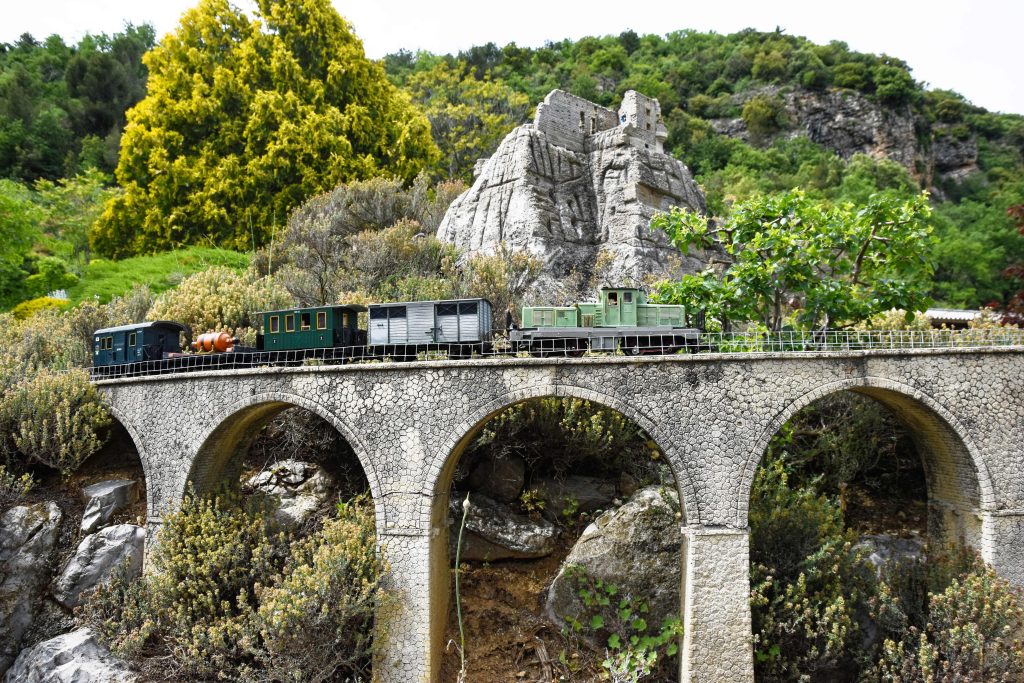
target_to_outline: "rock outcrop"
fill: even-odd
[[[294,527],[306,522],[328,498],[334,485],[332,477],[316,464],[294,460],[284,460],[274,464],[268,469],[254,476],[246,482],[246,487],[250,490],[260,491],[277,499],[279,505],[274,516],[284,527]]]
[[[558,535],[558,528],[549,521],[517,513],[508,505],[500,503],[478,493],[472,493],[462,543],[460,559],[467,561],[492,561],[504,559],[527,559],[545,556],[553,552]],[[467,494],[453,491],[450,503],[452,558],[463,513],[462,506]]]
[[[844,158],[849,158],[858,153],[891,160],[903,166],[916,178],[941,198],[941,185],[951,182],[957,183],[977,169],[977,142],[972,133],[943,124],[929,124],[918,117],[909,106],[888,106],[881,104],[854,90],[836,89],[823,92],[765,86],[734,96],[733,103],[739,107],[752,97],[773,98],[780,102],[787,120],[786,135],[793,136],[803,135]],[[751,138],[743,118],[713,119],[712,126],[721,134],[746,140]]]
[[[29,506],[17,506],[6,512],[0,520],[0,674],[8,669],[20,650],[22,638],[31,625],[37,613],[39,598],[51,574],[50,561],[62,516],[59,508],[53,501]]]
[[[129,683],[137,680],[137,676],[130,671],[124,663],[116,658],[105,648],[98,643],[92,631],[86,627],[39,643],[21,653],[4,678],[5,683]]]
[[[146,532],[142,527],[127,524],[108,527],[83,539],[57,579],[53,593],[58,602],[70,609],[82,603],[84,595],[112,577],[115,571],[127,562],[125,568],[130,578],[141,574]]]
[[[663,144],[667,132],[661,120],[659,102],[629,90],[618,113],[556,89],[538,107],[534,123],[517,127],[503,140],[493,156],[477,165],[475,183],[451,205],[438,230],[438,236],[470,253],[493,252],[503,243],[512,248],[528,250],[545,260],[548,272],[556,277],[575,271],[588,273],[602,250],[612,253],[614,271],[622,278],[669,272],[681,266],[689,272],[703,267],[702,259],[682,258],[663,233],[648,229],[651,215],[677,205],[704,212],[705,200],[686,165],[664,153]]]
[[[502,503],[511,503],[518,499],[525,483],[526,463],[521,456],[511,455],[506,457],[484,459],[473,468],[468,481],[470,490],[481,493]]]
[[[544,503],[544,511],[547,516],[556,518],[578,512],[591,512],[608,506],[616,496],[617,491],[615,483],[609,480],[581,475],[571,475],[558,479],[539,479],[534,485],[540,498]]]
[[[678,616],[679,608],[681,531],[677,513],[679,509],[678,495],[669,488],[652,486],[641,489],[620,508],[604,513],[588,526],[567,557],[549,589],[546,604],[547,617],[555,624],[564,625],[567,617],[589,617],[579,598],[577,581],[572,577],[568,567],[580,567],[589,576],[617,586],[618,596],[632,600],[636,608],[643,602],[648,606],[647,623],[656,626],[661,624],[666,616]]]
[[[138,481],[127,479],[100,481],[83,489],[82,498],[86,505],[81,526],[81,532],[88,534],[108,524],[116,513],[139,500],[139,488]]]

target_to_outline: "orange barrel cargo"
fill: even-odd
[[[192,350],[201,353],[227,352],[233,350],[233,346],[238,341],[225,332],[212,332],[200,334],[197,338],[191,345]]]

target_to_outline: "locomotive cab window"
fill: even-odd
[[[102,350],[111,350],[113,347],[113,336],[109,336],[102,339]]]
[[[311,313],[301,313],[299,318],[300,322],[300,330],[305,331],[311,329]]]
[[[269,316],[268,322],[269,320],[268,332],[274,334],[279,333],[280,329],[280,320],[279,316],[274,316]]]
[[[607,301],[609,306],[618,306],[618,294],[615,292],[609,292]]]
[[[130,333],[128,337],[128,347],[135,347],[137,342],[137,333]]]
[[[623,302],[627,304],[632,303],[632,292],[624,292],[623,295]]]
[[[285,315],[285,332],[295,332],[295,317],[293,314]]]
[[[319,311],[316,315],[316,325],[318,330],[323,330],[327,328],[327,313],[324,311]]]

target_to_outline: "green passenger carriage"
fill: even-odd
[[[261,330],[257,337],[257,349],[263,351],[279,351],[334,348],[339,347],[360,347],[366,345],[366,331],[359,328],[359,313],[368,311],[365,306],[351,304],[289,309],[263,312]]]

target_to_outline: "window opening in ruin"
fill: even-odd
[[[579,114],[580,121],[579,124],[579,128],[581,133],[585,132],[585,114],[581,111]]]
[[[597,130],[596,117],[591,117],[591,134],[593,134],[597,132]]]

